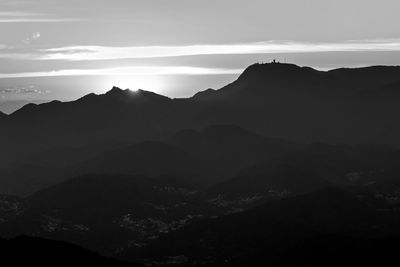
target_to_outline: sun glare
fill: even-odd
[[[139,76],[137,75],[124,75],[122,76],[111,76],[107,78],[108,87],[116,86],[123,89],[129,89],[133,91],[140,89],[159,93],[163,91],[161,80],[161,78],[159,77],[148,75]]]

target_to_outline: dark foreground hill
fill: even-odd
[[[8,240],[0,239],[0,253],[3,264],[10,265],[27,265],[50,266],[69,266],[76,265],[97,266],[142,266],[142,265],[120,261],[103,257],[96,253],[89,251],[78,246],[62,242],[43,239],[25,236],[21,236]]]
[[[172,176],[161,176],[154,178],[144,176],[112,175],[96,175],[92,174],[73,178],[57,185],[41,190],[26,198],[13,201],[15,208],[0,218],[0,236],[9,237],[24,234],[36,235],[45,238],[61,240],[73,243],[110,255],[131,246],[143,246],[162,233],[170,232],[182,227],[193,220],[223,214],[227,208],[220,208],[206,201],[200,193],[186,186],[186,182]]]
[[[278,266],[290,266],[302,263],[318,266],[324,258],[336,255],[332,262],[341,265],[358,266],[357,262],[366,263],[370,261],[376,263],[383,257],[382,262],[386,264],[389,260],[395,260],[392,253],[397,248],[400,223],[398,185],[390,185],[390,190],[383,191],[384,187],[378,187],[375,191],[365,187],[351,187],[352,191],[330,188],[303,194],[299,192],[277,195],[267,198],[253,205],[250,198],[241,196],[225,201],[221,199],[210,199],[207,195],[192,190],[175,177],[161,177],[157,179],[140,176],[100,175],[87,175],[69,180],[61,184],[40,191],[25,199],[6,197],[3,206],[10,211],[3,214],[0,230],[0,236],[13,236],[23,234],[34,234],[40,237],[61,240],[77,244],[113,257],[137,262],[167,264],[181,266],[206,264],[210,265],[263,266],[268,263]],[[292,177],[290,168],[280,183],[284,184],[293,179],[300,187],[303,179],[310,179],[305,175],[300,177],[296,171]],[[312,254],[309,249],[319,251],[318,255]],[[357,258],[365,252],[367,257]],[[279,182],[281,175],[274,181]],[[333,266],[330,262],[323,265]]]

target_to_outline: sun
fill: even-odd
[[[107,78],[108,82],[111,86],[116,86],[120,88],[127,89],[129,89],[133,91],[140,89],[156,92],[160,92],[163,90],[161,80],[160,78],[156,76],[146,75],[120,75],[116,76],[111,76]]]

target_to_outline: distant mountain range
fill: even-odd
[[[400,128],[396,115],[399,110],[396,99],[399,95],[397,89],[400,84],[400,67],[388,67],[382,66],[354,69],[341,69],[325,72],[289,64],[256,64],[248,67],[236,81],[218,90],[207,90],[187,99],[172,99],[142,90],[132,91],[115,88],[103,95],[90,94],[72,102],[64,102],[55,101],[39,105],[29,104],[9,116],[8,120],[1,123],[1,141],[7,155],[17,157],[22,152],[38,151],[63,145],[81,145],[113,139],[135,141],[163,138],[182,129],[193,128],[202,128],[211,124],[236,124],[269,137],[305,142],[316,141],[354,143],[383,143],[398,145],[400,141],[397,134]]]
[[[236,81],[218,90],[207,90],[187,99],[173,99],[143,90],[133,91],[114,88],[102,95],[89,94],[75,101],[67,102],[54,101],[42,104],[29,104],[8,116],[0,116],[0,145],[2,149],[0,171],[7,181],[2,188],[13,188],[15,169],[26,178],[26,173],[41,179],[32,184],[32,176],[24,184],[33,186],[28,192],[40,188],[41,181],[50,175],[54,175],[54,170],[48,170],[47,165],[54,169],[63,162],[68,171],[62,170],[69,177],[85,173],[94,163],[112,172],[112,163],[118,169],[117,160],[100,159],[99,152],[117,149],[122,174],[148,174],[144,169],[138,170],[139,160],[143,162],[139,150],[145,147],[150,158],[151,152],[150,144],[124,148],[132,144],[150,140],[171,144],[170,151],[180,149],[198,163],[187,163],[190,170],[195,164],[204,166],[202,173],[212,169],[213,175],[208,177],[222,181],[224,177],[234,175],[236,171],[260,160],[270,158],[294,148],[296,143],[320,142],[353,144],[358,143],[398,145],[400,141],[400,125],[397,115],[400,111],[397,100],[400,82],[400,67],[379,66],[355,69],[341,69],[325,72],[290,64],[272,63],[268,64],[255,64],[247,68]],[[239,125],[259,136],[246,136],[229,129],[237,140],[228,140],[223,128],[206,130],[205,134],[198,131],[212,125]],[[131,152],[136,154],[136,166],[129,167],[122,163]],[[97,155],[97,163],[92,162],[75,173],[75,163],[86,164],[85,161]],[[179,175],[192,175],[181,168]],[[13,189],[6,193],[25,193]],[[160,167],[163,159],[154,159]],[[216,164],[223,153],[224,160]],[[47,164],[39,160],[43,158],[47,158]],[[206,161],[215,161],[210,166]],[[171,160],[174,156],[163,156]],[[245,138],[250,141],[244,141],[239,138]],[[163,149],[170,149],[163,144]],[[231,170],[228,176],[227,169]]]
[[[1,101],[0,102],[0,112],[2,112],[6,114],[10,114],[18,110],[24,106],[30,103],[40,104],[43,103],[48,102],[48,100],[9,100],[5,99]]]
[[[267,138],[233,125],[213,125],[201,131],[189,130],[182,130],[163,140],[157,141],[145,141],[137,143],[111,142],[99,143],[81,147],[61,147],[44,151],[33,156],[27,155],[0,169],[0,182],[2,193],[22,195],[26,195],[49,186],[54,185],[69,178],[90,173],[97,173],[135,175],[144,175],[152,177],[163,175],[172,175],[189,184],[204,187],[226,180],[243,168],[259,162],[277,157],[301,147],[301,145],[283,140]]]

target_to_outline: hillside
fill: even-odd
[[[267,264],[274,266],[289,266],[301,264],[316,266],[320,266],[322,259],[328,266],[343,265],[348,266],[347,261],[357,265],[362,262],[368,264],[368,260],[390,264],[397,261],[392,254],[394,250],[390,246],[398,247],[395,241],[390,239],[384,240],[374,239],[380,236],[384,238],[388,232],[396,229],[396,219],[379,210],[371,203],[346,192],[333,188],[329,188],[311,194],[280,200],[273,201],[247,211],[219,218],[194,223],[175,232],[163,236],[148,247],[142,250],[131,251],[123,256],[139,257],[157,259],[161,262],[173,255],[182,255],[186,260],[186,264],[198,263],[210,265],[239,266],[243,264],[250,266],[263,266]],[[332,263],[322,255],[335,255]],[[383,244],[389,250],[379,249],[379,244]],[[322,253],[315,256],[314,250]],[[362,259],[357,257],[363,255]]]

